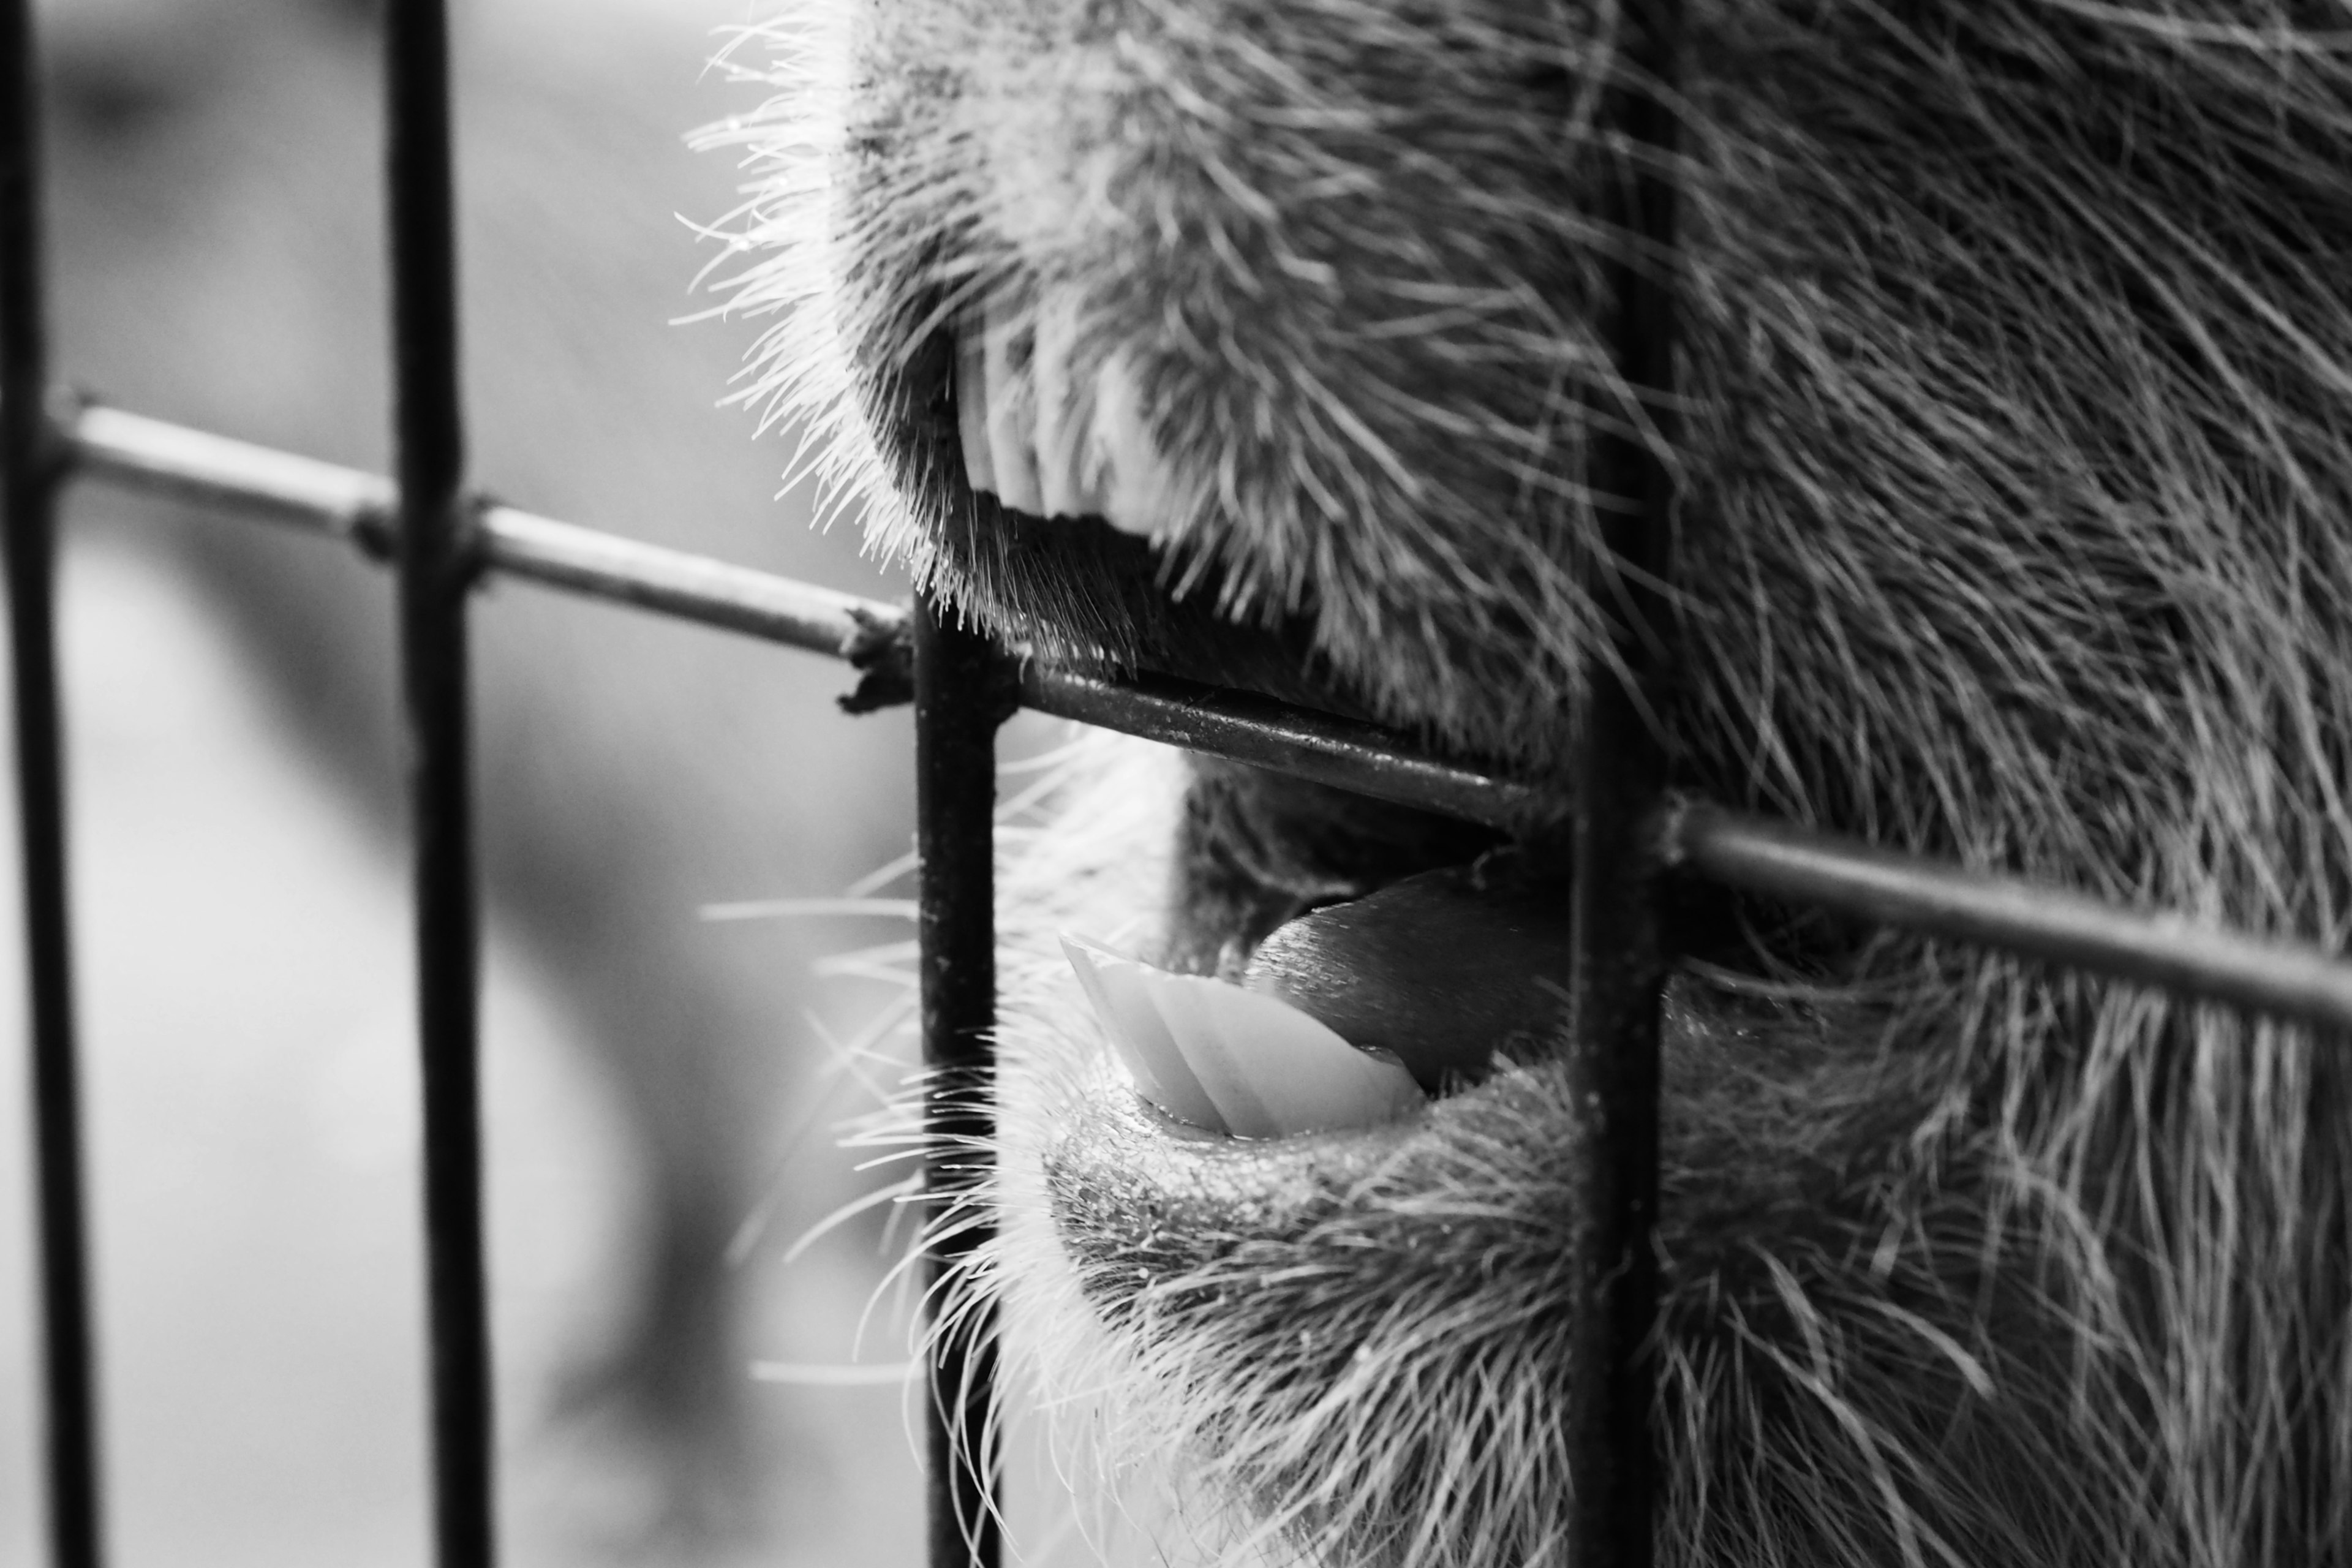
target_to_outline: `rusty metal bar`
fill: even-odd
[[[1646,1568],[1653,1559],[1654,1352],[1661,1000],[1668,965],[1654,821],[1666,785],[1667,762],[1654,700],[1671,676],[1671,614],[1660,586],[1669,580],[1675,487],[1669,455],[1675,310],[1675,188],[1665,165],[1675,138],[1673,119],[1661,96],[1673,80],[1679,5],[1673,0],[1627,6],[1609,106],[1603,207],[1621,249],[1608,260],[1619,386],[1595,401],[1589,470],[1600,534],[1587,582],[1591,604],[1609,629],[1615,667],[1592,659],[1573,771],[1573,951],[1563,1064],[1580,1118],[1569,1153],[1580,1202],[1571,1224],[1569,1396],[1564,1419],[1572,1487],[1564,1550],[1582,1568]]]
[[[58,1568],[95,1568],[103,1559],[98,1399],[91,1314],[68,903],[63,754],[55,634],[56,491],[64,468],[56,433],[47,416],[47,353],[43,269],[38,79],[30,0],[6,0],[0,9],[0,526],[5,534],[27,972],[51,1552]]]
[[[399,507],[395,548],[415,845],[415,909],[424,1110],[423,1162],[436,1542],[441,1568],[489,1568],[495,1558],[494,1427],[482,1210],[478,1058],[479,931],[471,820],[466,601],[476,572],[469,507],[465,492],[457,313],[457,293],[446,19],[441,0],[392,0],[386,17],[387,188]]]
[[[918,598],[913,619],[917,752],[920,1005],[927,1082],[925,1189],[931,1213],[924,1262],[925,1302],[931,1342],[926,1446],[929,1489],[929,1561],[932,1568],[995,1568],[1002,1555],[1001,1525],[992,1500],[997,1469],[991,1407],[997,1357],[992,1305],[960,1271],[990,1233],[987,1216],[971,1200],[992,1163],[992,1035],[995,1020],[993,879],[994,737],[1014,707],[1011,668],[985,637],[949,622],[928,598]]]
[[[2313,946],[2190,924],[2176,916],[2127,910],[2019,879],[1987,875],[1695,805],[1668,822],[1667,858],[1706,879],[2142,983],[2161,985],[2328,1028],[2352,1031],[2352,964]],[[1167,681],[1118,681],[1027,665],[1018,677],[1024,707],[1315,779],[1360,793],[1513,830],[1567,814],[1566,795],[1423,756],[1395,733],[1246,696]],[[907,616],[901,607],[492,506],[477,519],[487,564],[542,584],[836,657],[860,637],[892,637]],[[86,407],[66,420],[65,454],[92,479],[343,538],[371,559],[388,556],[397,489],[386,479],[103,407]]]

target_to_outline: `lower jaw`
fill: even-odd
[[[1006,907],[1026,916],[1011,931],[1000,973],[1006,998],[1002,1050],[1000,1205],[1008,1290],[1034,1298],[1042,1288],[1046,1316],[1079,1313],[1101,1323],[1119,1295],[1180,1275],[1223,1247],[1297,1238],[1337,1216],[1402,1237],[1415,1223],[1411,1211],[1437,1196],[1445,1172],[1520,1156],[1544,1162],[1551,1094],[1541,1065],[1465,1086],[1459,1082],[1415,1114],[1373,1127],[1270,1139],[1241,1140],[1185,1126],[1143,1101],[1110,1051],[1055,938],[1061,928],[1150,950],[1157,942],[1147,910],[1165,910],[1176,868],[1171,862],[1194,774],[1175,752],[1108,739],[1075,782],[1052,841],[1007,868]],[[1533,1041],[1515,1059],[1536,1062],[1544,1050]],[[1025,1305],[1007,1310],[1008,1322],[1034,1316]]]

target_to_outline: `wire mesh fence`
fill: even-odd
[[[433,0],[394,5],[386,41],[399,445],[397,478],[373,475],[67,398],[52,390],[43,340],[37,119],[28,4],[0,5],[0,434],[29,963],[52,1551],[58,1568],[96,1568],[103,1550],[68,926],[52,585],[57,487],[76,475],[343,539],[362,559],[396,568],[411,731],[436,1525],[444,1568],[489,1564],[496,1553],[476,1050],[479,937],[469,803],[466,602],[478,582],[503,574],[840,658],[859,672],[852,706],[917,708],[922,1012],[935,1155],[928,1185],[951,1197],[981,1177],[993,1007],[993,731],[1019,706],[1571,847],[1580,882],[1571,1033],[1585,1080],[1618,1136],[1589,1152],[1586,1258],[1601,1260],[1577,1288],[1585,1357],[1577,1404],[1580,1562],[1646,1561],[1651,1510],[1643,1345],[1655,1283],[1612,1262],[1647,1258],[1655,1203],[1656,1004],[1669,956],[1648,907],[1664,878],[1686,877],[2340,1030],[2352,1029],[2352,968],[2330,955],[1738,816],[1670,794],[1637,687],[1607,689],[1567,789],[1438,759],[1373,726],[1160,675],[1117,680],[1024,661],[922,605],[908,610],[495,505],[467,490],[459,401],[446,23]],[[950,1340],[930,1368],[931,1561],[941,1565],[997,1560],[992,1455],[958,1436],[985,1429],[994,1356],[986,1333]],[[1643,499],[1610,539],[1618,569],[1594,594],[1617,608],[1627,668],[1656,674],[1652,604],[1636,588],[1667,574],[1654,550],[1669,485],[1654,427],[1598,452],[1612,492]],[[1622,221],[1651,244],[1619,277],[1620,363],[1637,394],[1664,387],[1671,307],[1672,195],[1649,159],[1625,183]],[[1630,93],[1616,113],[1630,142],[1662,145],[1671,128],[1653,97]],[[1671,81],[1675,11],[1651,9],[1645,79]],[[939,1245],[934,1278],[984,1236],[968,1227]]]

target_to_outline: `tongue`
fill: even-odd
[[[1570,962],[1569,899],[1564,883],[1521,882],[1488,887],[1476,868],[1456,868],[1414,876],[1350,902],[1323,908],[1288,921],[1262,942],[1245,970],[1244,988],[1286,1001],[1361,1048],[1392,1054],[1431,1093],[1485,1075],[1498,1048],[1524,1057],[1543,1051],[1561,1024]]]

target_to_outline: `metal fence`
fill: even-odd
[[[399,468],[395,481],[64,398],[50,388],[44,334],[36,75],[28,0],[6,0],[0,16],[0,449],[28,954],[50,1533],[56,1568],[95,1568],[103,1559],[68,931],[53,598],[55,497],[77,475],[343,538],[367,559],[396,567],[411,748],[436,1519],[441,1568],[485,1568],[496,1555],[476,1050],[479,930],[468,801],[467,597],[478,580],[500,574],[848,659],[863,671],[858,705],[916,705],[922,1023],[935,1149],[926,1184],[935,1195],[964,1193],[982,1173],[993,1006],[992,735],[1018,706],[1125,731],[1526,836],[1567,837],[1576,866],[1570,1058],[1604,1130],[1584,1154],[1572,1433],[1579,1481],[1569,1540],[1580,1563],[1643,1563],[1650,1555],[1649,1377],[1641,1352],[1655,1310],[1650,1234],[1656,1195],[1657,998],[1669,961],[1653,909],[1659,880],[1671,873],[2272,1013],[2336,1031],[2352,1030],[2352,968],[2327,954],[1881,851],[1671,796],[1640,696],[1665,657],[1652,635],[1669,479],[1654,438],[1601,441],[1594,482],[1638,504],[1615,515],[1595,600],[1616,610],[1626,682],[1601,682],[1580,762],[1561,793],[1430,757],[1370,726],[1164,677],[1116,681],[1024,663],[920,602],[908,611],[482,502],[466,489],[457,361],[446,24],[440,0],[391,0],[385,47]],[[1611,112],[1625,169],[1612,217],[1643,242],[1617,266],[1617,354],[1627,384],[1646,392],[1666,388],[1672,323],[1672,192],[1664,172],[1672,123],[1657,94],[1628,89]],[[982,1313],[929,1367],[930,1552],[935,1568],[998,1560],[992,1455],[980,1447],[995,1354]],[[1672,81],[1675,0],[1656,0],[1633,60],[1644,80]],[[985,1235],[965,1225],[929,1258],[932,1279]]]

